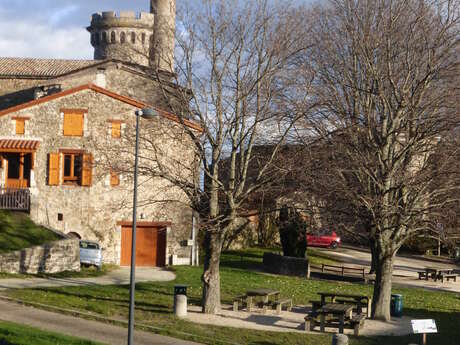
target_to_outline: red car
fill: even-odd
[[[307,244],[308,246],[317,247],[328,247],[334,249],[338,247],[340,245],[341,241],[340,237],[333,231],[324,230],[320,230],[315,234],[307,234]]]

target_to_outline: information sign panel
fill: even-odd
[[[411,320],[412,327],[414,335],[415,334],[436,333],[437,333],[437,329],[436,325],[435,320],[431,319],[425,319],[421,320]]]

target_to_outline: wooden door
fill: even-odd
[[[165,266],[166,244],[166,230],[161,228],[138,226],[136,232],[136,266],[156,266],[160,267]],[[123,266],[129,266],[131,262],[132,230],[132,228],[128,226],[122,226],[121,251],[121,255],[120,264]]]
[[[6,187],[8,188],[21,189],[29,187],[29,181],[27,177],[30,175],[30,166],[28,171],[25,171],[25,158],[26,154],[22,153],[11,153],[6,155],[6,161],[7,163],[5,168],[6,174]],[[26,161],[29,163],[29,160]]]

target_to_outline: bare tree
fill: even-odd
[[[458,125],[458,116],[456,112],[458,69],[459,1],[453,0],[331,0],[328,4],[317,8],[312,13],[312,39],[314,43],[309,55],[315,74],[316,98],[321,104],[314,125],[318,133],[330,146],[327,190],[331,190],[348,204],[349,217],[360,217],[361,232],[368,238],[376,265],[373,305],[373,317],[389,321],[392,274],[394,257],[401,245],[411,236],[429,227],[433,210],[441,208],[452,201],[452,195],[458,195],[458,179],[444,178],[442,186],[434,184],[442,174],[447,174],[454,155],[447,155],[443,161],[437,161],[435,170],[429,159],[438,146]]]
[[[271,162],[278,149],[288,137],[297,119],[305,115],[305,108],[296,107],[291,101],[294,94],[302,94],[305,99],[309,89],[303,82],[301,91],[295,88],[300,83],[294,83],[305,47],[301,16],[285,2],[282,6],[275,6],[264,0],[250,2],[209,0],[201,2],[199,7],[189,3],[178,9],[178,23],[176,35],[176,73],[172,84],[182,86],[174,88],[174,98],[170,95],[171,84],[162,83],[165,100],[176,100],[168,105],[172,112],[178,115],[183,128],[182,137],[195,148],[197,165],[180,161],[165,163],[162,152],[158,151],[156,163],[147,165],[143,168],[144,173],[160,177],[181,188],[188,196],[194,209],[200,218],[200,231],[204,232],[203,312],[216,314],[220,309],[220,283],[219,264],[222,247],[227,233],[236,226],[236,219],[249,195],[276,178]],[[263,162],[259,161],[256,174],[248,174],[248,166],[254,161],[253,146],[270,143],[272,152]],[[183,171],[194,170],[198,166],[201,172],[200,177],[194,179],[184,178]],[[187,125],[187,120],[198,124],[202,130],[197,131]],[[157,149],[152,142],[151,150]],[[172,164],[178,169],[170,169]]]

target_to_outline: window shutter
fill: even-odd
[[[110,173],[110,185],[113,186],[118,186],[120,184],[120,180],[119,175],[115,172],[111,170]]]
[[[59,153],[50,153],[49,156],[49,160],[48,181],[48,185],[59,185],[59,181],[60,173],[59,175],[60,169],[60,157]]]
[[[68,112],[70,113],[64,113],[64,122],[63,131],[64,136],[83,136],[84,117],[82,113],[72,113]]]
[[[25,119],[17,119],[15,120],[16,124],[16,134],[24,134],[25,132]]]
[[[84,186],[91,186],[92,184],[92,174],[93,158],[92,154],[83,154],[83,161],[82,172],[81,185]]]
[[[120,138],[121,136],[121,123],[119,122],[112,122],[112,138]]]

